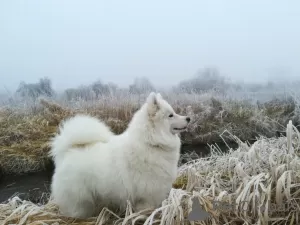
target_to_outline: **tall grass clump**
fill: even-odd
[[[123,224],[167,224],[200,224],[204,225],[223,224],[300,224],[300,207],[300,160],[299,156],[300,146],[300,133],[290,120],[286,127],[286,137],[272,138],[260,137],[251,145],[242,141],[236,136],[227,131],[222,134],[221,139],[225,133],[240,146],[236,149],[229,149],[228,153],[224,153],[215,145],[211,145],[211,153],[209,157],[191,160],[179,167],[178,176],[169,194],[160,207],[154,210],[146,210],[137,213],[132,211],[130,201],[124,215],[117,214],[105,208],[100,212],[98,217],[94,217],[87,220],[77,220],[60,215],[56,205],[54,205],[51,198],[46,205],[38,205],[15,197],[0,205],[0,223],[5,224],[89,224]],[[188,215],[192,209],[192,203],[195,199],[199,201],[201,207],[209,213],[209,217],[204,221],[188,221]]]

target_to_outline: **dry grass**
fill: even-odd
[[[49,163],[49,159],[47,155],[49,148],[48,142],[57,130],[58,125],[62,120],[79,112],[83,113],[87,113],[102,119],[110,126],[115,133],[120,133],[124,131],[133,114],[140,106],[144,101],[146,96],[129,95],[106,96],[100,99],[95,99],[89,102],[84,101],[68,102],[64,102],[59,100],[59,104],[49,100],[43,100],[29,104],[25,102],[23,108],[19,102],[18,107],[12,106],[0,108],[0,168],[5,174],[14,173],[18,174],[45,169]],[[188,131],[182,134],[182,139],[183,143],[192,145],[197,144],[213,143],[222,141],[219,134],[226,130],[235,135],[242,140],[252,140],[261,135],[268,137],[274,137],[278,131],[284,131],[284,124],[291,119],[296,126],[300,123],[299,114],[300,111],[295,101],[291,100],[282,101],[276,100],[263,104],[251,104],[246,101],[230,100],[222,96],[218,96],[214,94],[183,94],[165,93],[164,96],[174,107],[178,113],[187,114],[191,115],[193,119]]]
[[[202,207],[211,214],[209,220],[196,222],[193,224],[233,224],[237,225],[244,224],[300,224],[300,160],[299,156],[300,144],[300,133],[290,122],[287,126],[287,137],[273,138],[260,138],[251,146],[241,141],[236,136],[229,134],[240,146],[235,150],[231,149],[226,155],[214,145],[210,146],[213,154],[209,157],[196,159],[182,165],[179,169],[178,178],[168,197],[163,203],[161,207],[153,211],[150,210],[134,214],[129,204],[125,215],[117,215],[104,208],[97,218],[91,218],[87,220],[76,220],[60,216],[57,208],[51,201],[44,205],[36,205],[30,202],[22,201],[16,197],[12,199],[6,204],[0,205],[0,223],[5,224],[76,224],[80,225],[87,224],[167,224],[190,224],[186,218],[192,207],[192,198],[198,198]]]

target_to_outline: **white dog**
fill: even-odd
[[[159,94],[151,93],[142,107],[134,115],[125,132],[119,135],[114,135],[104,123],[90,116],[78,115],[64,122],[60,129],[60,133],[53,140],[50,155],[53,156],[56,168],[53,177],[51,188],[53,200],[59,207],[62,214],[72,217],[85,218],[97,215],[104,206],[112,210],[125,210],[129,199],[136,212],[148,208],[153,209],[159,206],[167,196],[177,175],[177,169],[181,145],[178,133],[186,129],[191,118],[176,114],[173,109]]]

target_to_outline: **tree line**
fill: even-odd
[[[177,85],[171,88],[175,93],[199,93],[211,90],[217,91],[221,93],[226,93],[229,89],[239,91],[257,92],[268,89],[276,89],[280,84],[276,84],[276,82],[269,81],[265,83],[257,84],[243,84],[234,83],[224,76],[215,68],[205,68],[197,72],[192,78],[183,80]],[[63,96],[68,100],[79,100],[77,99],[88,100],[94,98],[98,98],[104,95],[112,95],[121,90],[126,91],[132,94],[139,94],[148,93],[156,90],[155,86],[151,83],[149,79],[145,77],[139,77],[134,79],[133,83],[126,88],[119,88],[115,83],[104,83],[98,80],[89,85],[66,89],[63,93]],[[20,82],[18,89],[16,91],[16,95],[26,98],[36,99],[41,96],[52,97],[58,94],[53,89],[51,80],[46,77],[41,79],[36,83],[25,83],[24,81]],[[294,84],[299,86],[299,81],[298,84]]]

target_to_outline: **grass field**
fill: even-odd
[[[87,113],[102,119],[110,126],[115,133],[120,133],[124,131],[133,114],[145,100],[146,95],[132,95],[128,94],[127,96],[121,95],[111,96],[107,96],[89,101],[83,101],[71,102],[49,99],[47,100],[43,99],[33,102],[20,102],[11,106],[0,107],[0,167],[3,173],[23,173],[41,170],[45,168],[49,162],[47,154],[49,147],[48,142],[57,130],[58,124],[64,119],[77,113]],[[273,137],[285,132],[285,126],[290,119],[296,126],[300,124],[299,107],[295,99],[291,98],[283,99],[275,99],[262,103],[251,102],[248,100],[231,99],[223,96],[209,93],[199,94],[178,94],[171,93],[163,95],[173,106],[178,113],[192,115],[192,122],[187,131],[181,135],[183,144],[193,145],[223,142],[220,135],[224,130],[227,130],[239,138],[244,141],[254,141],[258,136]]]
[[[211,145],[211,156],[190,161],[180,167],[178,177],[168,198],[164,202],[162,207],[156,210],[134,214],[129,204],[126,215],[118,215],[104,209],[98,217],[83,221],[58,216],[57,207],[50,202],[44,205],[38,205],[15,198],[6,203],[0,204],[0,222],[7,224],[111,224],[138,224],[146,222],[146,224],[189,224],[185,219],[191,208],[191,199],[196,196],[202,205],[211,215],[210,219],[194,224],[272,224],[299,224],[300,200],[300,162],[299,155],[300,137],[297,127],[300,123],[299,102],[297,97],[275,98],[261,103],[244,99],[236,99],[212,93],[194,94],[184,94],[164,93],[164,97],[170,102],[178,113],[192,115],[192,123],[187,132],[182,134],[182,143],[192,145],[221,143],[233,141],[240,146],[236,149],[231,149],[226,154],[216,145]],[[123,95],[107,96],[89,101],[66,102],[59,99],[44,99],[34,102],[19,102],[6,106],[2,106],[0,110],[0,168],[4,174],[17,173],[17,174],[46,169],[49,160],[47,153],[49,149],[48,142],[57,130],[60,121],[77,113],[87,113],[103,119],[112,129],[116,133],[121,133],[125,129],[133,114],[145,100],[146,95]],[[229,208],[213,203],[213,199],[228,205],[236,204],[236,208]],[[242,210],[243,200],[249,202],[247,210]],[[278,206],[282,207],[282,203],[287,203],[284,209],[279,210]],[[181,156],[189,159],[189,154]],[[287,125],[290,120],[293,125]],[[251,145],[246,142],[251,141]]]
[[[236,137],[231,136],[239,144],[239,148],[230,150],[227,154],[223,154],[215,145],[211,146],[212,153],[210,157],[193,160],[180,166],[177,180],[167,199],[163,203],[161,207],[153,211],[134,213],[129,203],[125,215],[118,215],[104,208],[97,218],[91,218],[87,220],[76,220],[59,215],[57,207],[50,201],[44,205],[38,205],[22,200],[17,197],[13,198],[7,203],[0,205],[0,223],[5,224],[74,224],[78,225],[99,224],[167,224],[212,224],[299,224],[300,204],[300,160],[299,155],[300,135],[296,128],[290,123],[287,127],[287,137],[273,138],[260,138],[251,146],[241,141]],[[206,221],[198,221],[191,223],[186,219],[192,207],[192,201],[195,197],[210,216]]]

